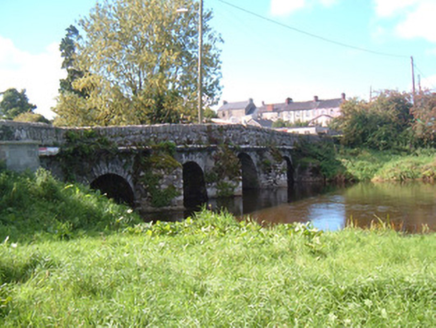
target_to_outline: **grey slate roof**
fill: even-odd
[[[245,109],[251,103],[248,101],[243,101],[239,102],[229,102],[225,104],[224,104],[217,110],[219,111],[228,110]]]
[[[270,120],[260,119],[254,119],[252,120],[256,122],[262,127],[267,128],[271,128],[273,123],[274,122]]]
[[[312,101],[297,102],[283,103],[271,104],[273,107],[273,112],[293,111],[302,110],[318,109],[329,108],[335,108],[339,107],[343,100],[342,98],[337,98],[335,99],[323,100],[321,99],[316,102],[312,100]],[[268,105],[264,105],[260,107],[258,109],[259,113],[267,112]]]

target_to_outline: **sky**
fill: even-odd
[[[436,11],[436,0],[204,0],[205,10],[213,10],[214,16],[211,24],[224,40],[221,46],[222,74],[222,95],[220,101],[243,101],[252,98],[256,105],[284,102],[288,96],[295,101],[311,100],[316,95],[321,99],[339,98],[344,91],[347,98],[354,97],[367,100],[378,91],[388,89],[410,92],[412,88],[411,55],[414,60],[416,87],[436,89],[436,21],[433,16]],[[59,44],[65,33],[65,28],[88,15],[96,0],[0,0],[0,92],[10,88],[25,89],[30,102],[37,105],[36,112],[52,119],[54,114],[50,110],[56,103],[60,79],[67,75],[61,68]]]

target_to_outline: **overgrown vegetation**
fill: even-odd
[[[221,144],[217,146],[217,150],[213,156],[214,161],[215,165],[213,170],[205,174],[205,181],[208,183],[217,183],[217,193],[218,197],[228,197],[234,195],[234,191],[238,184],[240,180],[240,162],[234,151],[225,144]]]
[[[167,327],[186,326],[252,326],[375,327],[435,327],[436,259],[434,234],[408,235],[394,231],[384,224],[373,225],[369,231],[351,227],[339,232],[321,232],[306,224],[264,226],[250,220],[239,222],[227,213],[215,213],[204,210],[193,217],[181,222],[141,223],[136,215],[127,209],[80,185],[64,185],[53,179],[48,172],[41,170],[34,174],[17,174],[3,171],[0,175],[0,311],[1,326],[8,327],[149,326]]]
[[[112,142],[105,137],[98,135],[95,130],[89,129],[85,129],[79,132],[68,131],[65,136],[66,144],[62,146],[58,157],[60,161],[64,176],[67,181],[75,181],[75,177],[76,173],[83,174],[88,171],[90,167],[94,166],[97,162],[102,160],[102,158],[113,155],[118,149],[115,143]]]
[[[423,147],[435,147],[435,129],[436,93],[425,91],[419,92],[415,97],[414,102],[411,94],[397,91],[386,90],[379,93],[371,102],[355,99],[348,100],[341,105],[342,114],[331,123],[332,128],[343,133],[342,144],[348,147],[366,148],[380,150],[393,149],[400,150]]]
[[[296,145],[293,154],[293,161],[295,169],[304,170],[310,166],[315,170],[319,170],[319,172],[326,180],[343,179],[352,179],[352,176],[348,175],[345,169],[337,157],[337,152],[334,143],[327,140],[323,140],[319,142],[312,142],[304,138],[301,138]]]
[[[77,184],[64,184],[54,179],[48,171],[40,169],[34,174],[29,173],[21,174],[4,171],[0,173],[0,241],[8,237],[11,242],[36,240],[61,239],[70,239],[85,234],[89,234],[114,231],[132,222],[138,222],[139,218],[127,208],[114,203],[98,192],[92,191],[88,188]]]
[[[309,123],[310,122],[295,121],[297,122],[289,122],[280,118],[278,119],[272,123],[272,128],[283,128],[288,127],[292,128],[299,127],[307,127]]]
[[[356,99],[348,100],[341,105],[342,115],[332,121],[331,128],[343,133],[334,143],[323,142],[313,143],[302,140],[297,144],[293,160],[295,168],[318,170],[326,180],[350,180],[354,181],[377,180],[387,180],[402,181],[419,179],[434,182],[436,162],[434,144],[436,137],[434,126],[436,118],[435,114],[436,94],[426,91],[418,92],[413,103],[411,94],[389,90],[382,92],[370,102]]]
[[[137,159],[139,165],[136,169],[144,173],[141,178],[141,181],[146,189],[151,206],[158,208],[169,206],[172,200],[180,194],[172,184],[163,189],[161,185],[164,178],[167,175],[173,174],[175,169],[180,169],[181,165],[174,157],[176,145],[172,142],[162,142],[160,143],[151,145],[151,152]]]
[[[86,234],[75,240],[43,240],[31,243],[4,239],[0,245],[0,317],[4,327],[29,326],[157,326],[161,327],[190,326],[275,326],[297,325],[319,327],[351,327],[434,326],[436,322],[434,315],[436,286],[436,256],[432,250],[436,247],[435,235],[419,235],[405,236],[380,225],[368,232],[354,228],[332,233],[323,233],[307,225],[300,224],[265,227],[250,221],[237,222],[230,214],[204,211],[195,217],[179,222],[144,223],[128,227],[121,233],[91,237]]]
[[[401,151],[381,151],[366,149],[342,149],[339,153],[339,157],[348,174],[356,180],[362,181],[369,180],[383,180],[396,181],[415,180],[434,181],[436,174],[436,159],[434,149],[419,149],[412,152]]]

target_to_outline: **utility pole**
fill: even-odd
[[[414,61],[413,56],[409,57],[411,58],[411,62],[412,76],[412,90],[413,104],[415,101],[416,90],[415,87],[415,78],[414,65]]]
[[[198,47],[198,86],[197,84],[198,92],[198,118],[199,124],[202,124],[203,120],[203,109],[202,98],[203,94],[202,81],[203,71],[202,67],[203,33],[203,0],[199,0],[199,23],[198,30],[199,34]]]

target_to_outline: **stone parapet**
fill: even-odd
[[[60,146],[65,143],[65,135],[68,130],[80,134],[91,129],[95,131],[97,136],[105,137],[122,147],[129,147],[138,145],[170,141],[178,145],[210,145],[223,144],[239,146],[252,147],[273,145],[287,147],[292,147],[299,138],[318,140],[318,136],[299,136],[283,132],[251,126],[236,125],[192,124],[164,124],[158,125],[124,126],[81,128],[61,128],[42,123],[24,123],[2,120],[0,124],[0,141],[15,141],[32,140],[38,142],[40,146]]]

